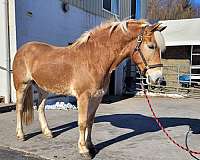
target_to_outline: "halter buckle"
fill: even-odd
[[[137,40],[138,43],[142,43],[143,39],[143,35],[138,35]]]

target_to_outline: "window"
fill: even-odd
[[[103,0],[103,9],[104,9],[112,13],[119,15],[119,0]]]

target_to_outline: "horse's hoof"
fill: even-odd
[[[49,139],[53,138],[53,134],[51,133],[49,134],[45,134],[45,137]]]
[[[91,147],[90,149],[89,147],[89,151],[93,158],[98,152],[98,151],[95,147]]]
[[[21,141],[25,141],[25,136],[23,134],[22,136],[20,135],[21,136],[18,135],[16,136],[17,140]]]
[[[51,131],[49,130],[47,130],[44,132],[43,133],[45,137],[51,139],[49,138],[53,138],[53,135]]]
[[[81,156],[83,160],[91,160],[93,158],[89,152],[85,152],[87,153],[80,153]]]

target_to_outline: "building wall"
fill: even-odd
[[[113,17],[113,14],[105,10],[103,10],[102,0],[67,0],[69,3],[83,9],[93,14],[95,14],[108,19]],[[119,13],[119,18],[122,19],[129,17],[130,17],[131,13],[131,0],[119,0],[120,5],[119,3],[120,8]]]
[[[74,41],[76,39],[84,32],[97,25],[106,19],[99,16],[91,14],[69,4],[69,8],[68,12],[64,13],[61,7],[61,2],[52,0],[48,1],[48,6],[45,0],[35,0],[33,1],[16,1],[16,11],[17,33],[17,46],[19,47],[23,44],[28,41],[40,41],[45,42],[56,45],[63,46]]]
[[[25,1],[19,0],[15,2],[16,4],[17,42],[17,47],[19,47],[26,42],[35,40],[40,41],[46,42],[57,45],[66,45],[72,42],[80,36],[80,34],[99,24],[106,19],[111,19],[114,15],[104,10],[103,11],[102,0],[68,0],[69,4],[69,8],[68,12],[64,13],[62,9],[62,1],[57,1],[51,0],[47,1],[43,0]],[[120,11],[119,18],[124,18],[130,16],[131,12],[131,0],[119,0],[120,4]]]

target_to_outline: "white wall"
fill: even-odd
[[[50,1],[42,0],[37,0],[31,1],[25,0],[27,1],[16,1],[16,9],[17,31],[17,44],[19,48],[23,44],[28,41],[40,41],[49,43],[62,46],[66,45],[70,42],[72,42],[80,36],[80,34],[103,21],[104,19],[98,16],[93,15],[86,12],[80,9],[70,5],[69,7],[69,11],[66,13],[63,12],[61,6],[61,1],[49,0]],[[28,15],[28,11],[32,13],[32,15]]]
[[[9,47],[10,55],[9,53],[10,59],[10,68],[12,71],[12,65],[14,57],[16,53],[17,48],[16,37],[16,29],[15,8],[15,0],[8,0],[9,4],[8,6],[9,18],[9,43],[8,41],[9,45]],[[11,73],[11,92],[10,90],[11,94],[11,101],[14,102],[15,102],[16,96],[16,94],[13,82],[13,77]]]
[[[0,66],[5,67],[3,68],[8,68],[8,51],[9,53],[8,44],[8,31],[7,8],[7,4],[6,0],[0,0]],[[8,91],[9,90],[8,88],[9,84],[7,80],[8,78],[8,72],[5,71],[0,69],[0,96],[4,96],[7,103],[8,101],[8,96],[9,98]]]

